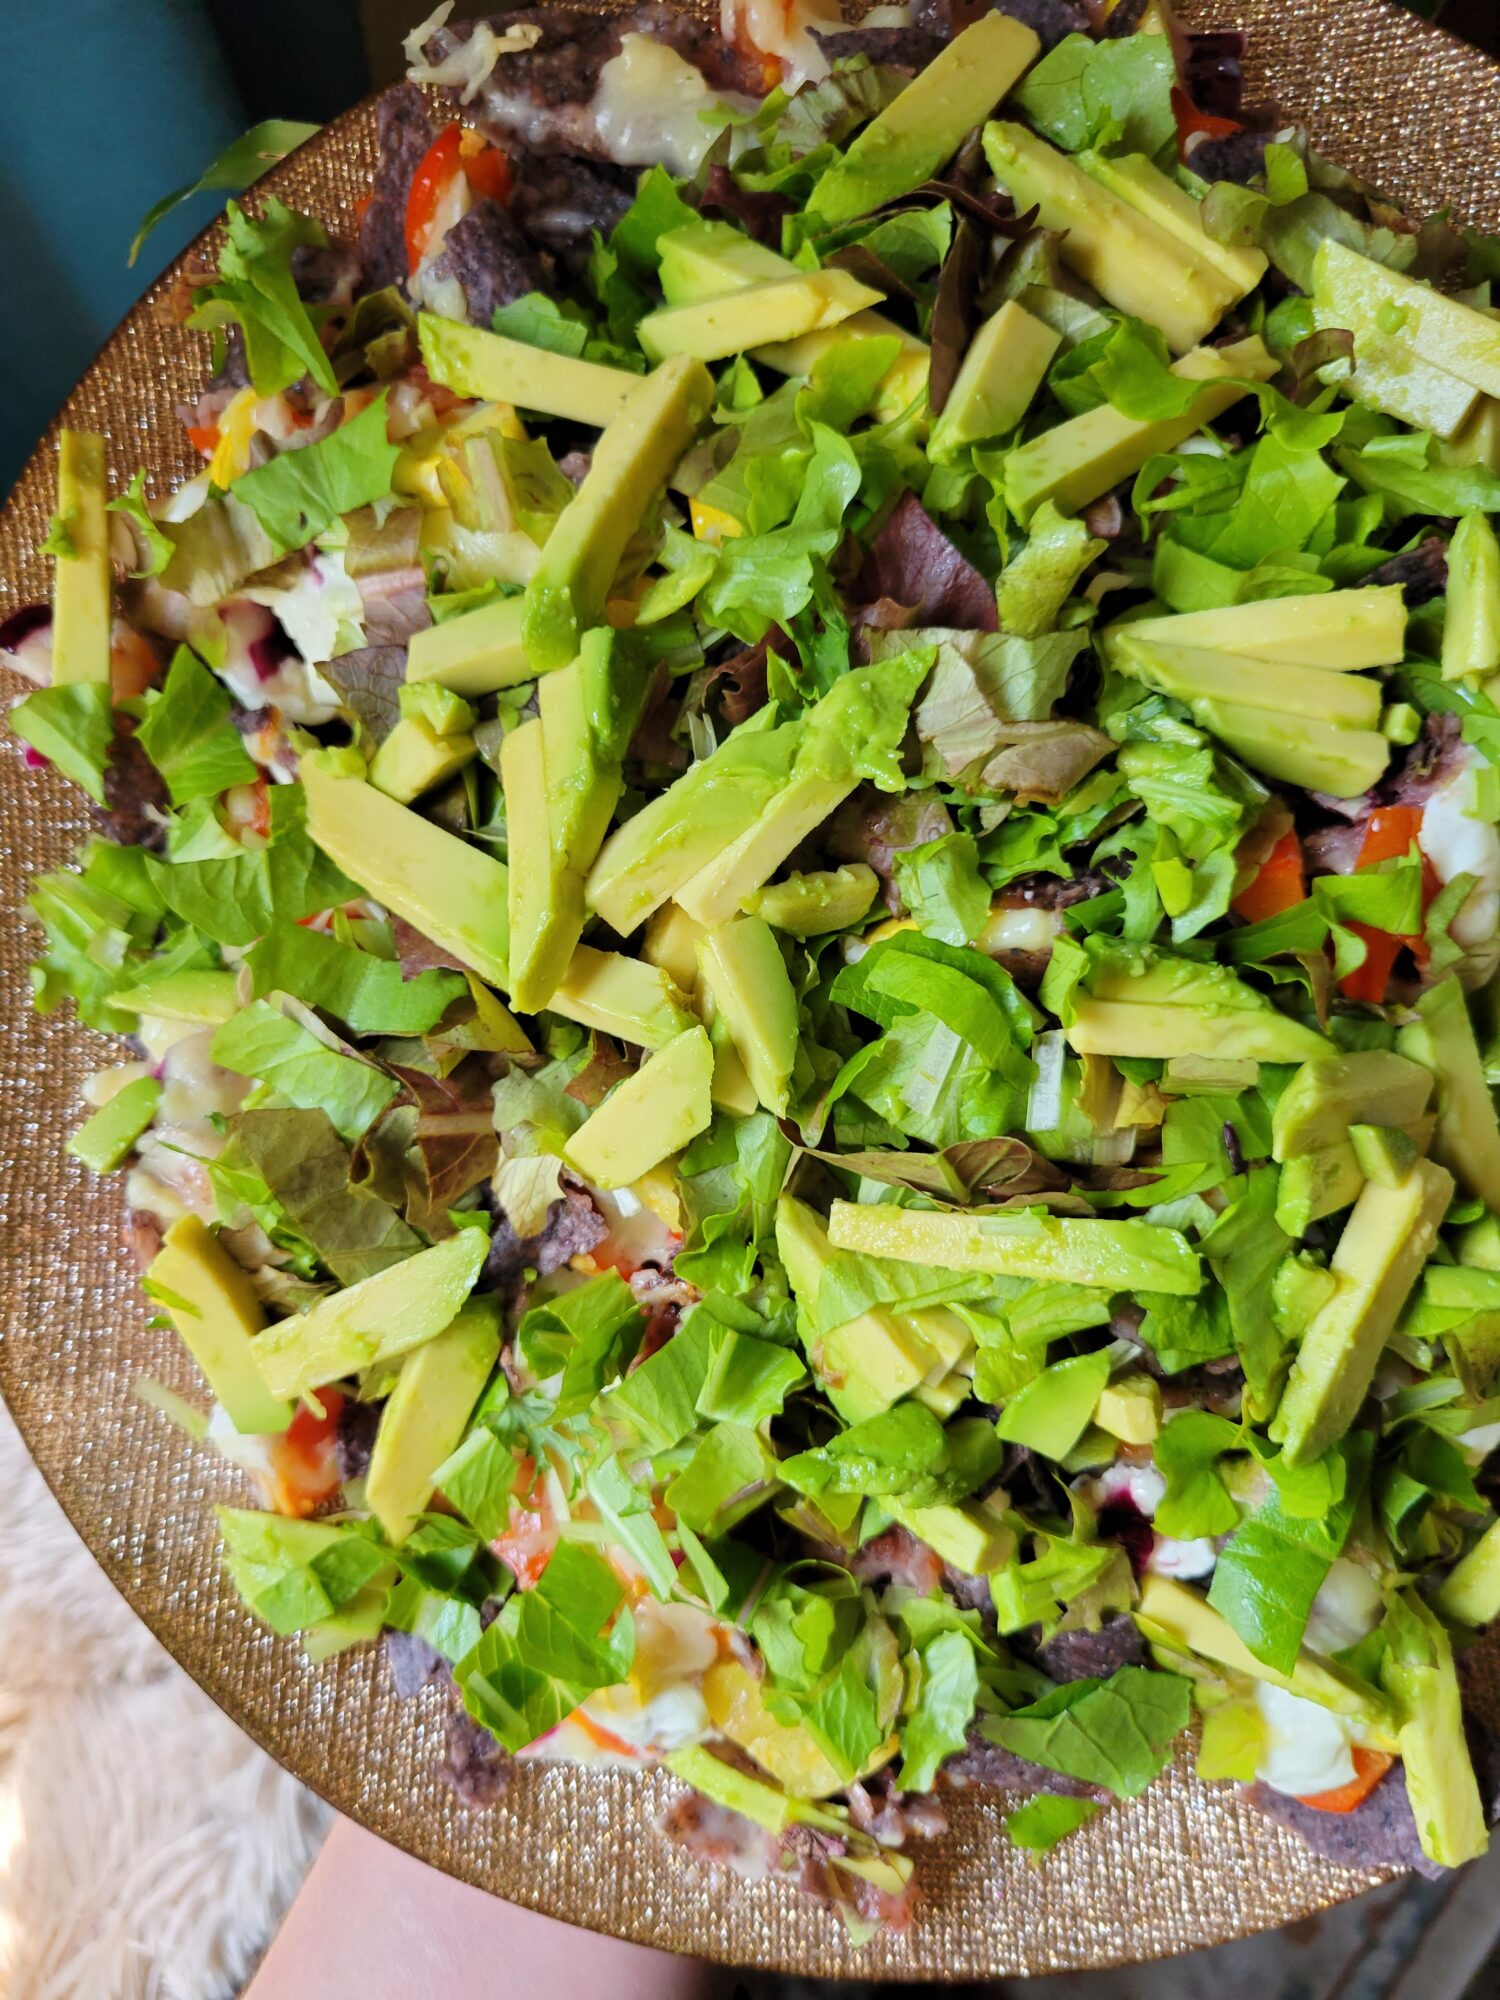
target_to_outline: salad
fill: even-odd
[[[410,77],[379,105],[380,163],[349,239],[267,196],[229,209],[215,268],[187,267],[172,298],[212,339],[212,377],[181,413],[203,469],[169,493],[108,489],[100,438],[61,434],[53,602],[10,618],[0,648],[32,687],[9,712],[16,738],[85,787],[101,818],[73,867],[37,879],[35,998],[130,1043],[88,1083],[73,1155],[123,1183],[146,1295],[198,1364],[204,1395],[140,1391],[245,1479],[218,1522],[227,1570],[251,1611],[314,1658],[381,1642],[400,1691],[447,1703],[447,1774],[469,1804],[498,1797],[516,1759],[665,1764],[684,1784],[664,1830],[701,1856],[791,1876],[863,1936],[906,1918],[951,1787],[994,1786],[1010,1840],[1038,1857],[1184,1756],[1338,1861],[1443,1870],[1481,1853],[1500,1793],[1495,1743],[1470,1697],[1475,1637],[1500,1613],[1500,1031],[1492,979],[1500,960],[1500,246],[1441,215],[1418,223],[1239,95],[1236,36],[1182,34],[1162,4],[883,7],[854,30],[812,9],[727,0],[722,34],[655,4],[605,18],[561,6],[413,32]]]

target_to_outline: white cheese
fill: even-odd
[[[1351,1746],[1352,1721],[1305,1699],[1265,1683],[1257,1683],[1256,1700],[1265,1725],[1266,1739],[1256,1776],[1276,1790],[1299,1797],[1313,1796],[1351,1783],[1356,1775]]]
[[[1494,824],[1482,814],[1481,768],[1475,753],[1467,752],[1463,765],[1433,791],[1423,809],[1418,837],[1420,848],[1444,883],[1463,873],[1476,877],[1476,885],[1448,928],[1454,941],[1471,951],[1492,939],[1500,925],[1500,837]]]

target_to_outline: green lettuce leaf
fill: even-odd
[[[106,684],[75,682],[37,688],[8,712],[12,731],[80,786],[101,806],[105,803],[104,776],[115,734],[110,688]]]
[[[405,979],[398,964],[324,933],[293,924],[279,924],[266,933],[247,956],[257,999],[279,989],[331,1015],[357,1033],[417,1036],[434,1028],[448,1008],[468,991],[463,975],[438,968]]]
[[[363,893],[313,843],[305,831],[305,797],[299,785],[278,785],[270,788],[271,836],[265,848],[194,861],[148,859],[152,881],[163,902],[181,918],[220,944],[248,946],[278,923],[291,922],[352,899]]]
[[[1153,1461],[1166,1482],[1166,1491],[1153,1516],[1153,1525],[1164,1535],[1182,1539],[1214,1537],[1231,1531],[1239,1522],[1239,1510],[1216,1470],[1220,1458],[1239,1444],[1240,1427],[1227,1419],[1205,1411],[1190,1409],[1172,1417],[1153,1446]]]
[[[1007,1834],[1015,1845],[1029,1852],[1040,1854],[1048,1852],[1100,1811],[1100,1802],[1096,1800],[1045,1794],[1038,1794],[1008,1814],[1005,1820]]]
[[[954,1629],[939,1632],[915,1654],[918,1670],[915,1702],[900,1728],[901,1763],[897,1786],[900,1791],[923,1792],[931,1789],[942,1761],[963,1748],[979,1695],[979,1670],[974,1646],[965,1632]]]
[[[626,1282],[613,1270],[529,1310],[522,1319],[515,1340],[525,1364],[542,1382],[561,1375],[556,1401],[558,1419],[582,1412],[610,1379],[622,1371],[644,1331],[645,1318]]]
[[[402,449],[386,439],[386,391],[323,439],[302,447],[282,451],[262,465],[243,474],[233,483],[232,494],[253,511],[279,554],[302,548],[333,525],[342,515],[391,496],[394,467]]]
[[[391,1555],[375,1541],[372,1525],[360,1523],[345,1525],[294,1519],[268,1512],[223,1507],[217,1510],[225,1564],[231,1579],[248,1607],[274,1631],[284,1636],[301,1631],[333,1614],[388,1567]]]
[[[318,133],[319,125],[281,119],[262,120],[226,147],[204,170],[197,180],[162,197],[148,210],[130,246],[127,263],[133,267],[147,238],[172,210],[200,193],[211,191],[237,191],[250,185],[297,147]]]
[[[1170,99],[1176,75],[1172,51],[1159,36],[1135,34],[1098,42],[1074,32],[1031,68],[1013,94],[1013,100],[1035,128],[1069,153],[1090,147],[1155,155],[1176,139],[1176,122]]]
[[[895,883],[905,905],[923,933],[953,945],[966,945],[978,937],[988,919],[991,899],[988,884],[980,873],[976,840],[969,832],[954,832],[897,854],[894,860]]]
[[[312,219],[289,210],[276,196],[267,196],[260,217],[253,217],[232,200],[228,205],[225,242],[215,283],[198,291],[190,325],[217,329],[231,322],[241,326],[251,382],[259,395],[270,396],[285,390],[306,373],[330,396],[338,393],[338,383],[312,317],[298,293],[292,273],[293,254],[299,247],[322,247],[328,242],[323,228]]]
[[[1014,1754],[1081,1781],[1105,1787],[1119,1797],[1134,1798],[1144,1791],[1169,1761],[1172,1743],[1187,1725],[1191,1714],[1191,1684],[1180,1676],[1139,1667],[1125,1667],[1106,1680],[1078,1680],[1009,1715],[989,1718],[982,1726],[984,1735]]]
[[[259,1081],[269,1093],[296,1108],[323,1110],[341,1138],[350,1142],[360,1138],[401,1089],[397,1081],[363,1059],[331,1049],[312,1032],[265,1001],[255,1001],[217,1029],[211,1048],[212,1059],[223,1067]]]
[[[231,701],[226,689],[187,646],[178,647],[161,690],[147,698],[146,714],[137,731],[137,740],[165,781],[174,807],[253,781],[259,773],[230,717]]]
[[[555,1727],[594,1690],[619,1683],[628,1675],[634,1655],[634,1627],[622,1587],[605,1558],[575,1542],[560,1542],[534,1589],[513,1594],[470,1652],[457,1663],[454,1674],[468,1713],[514,1753]]]

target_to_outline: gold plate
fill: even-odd
[[[53,1490],[114,1583],[195,1680],[273,1755],[348,1816],[445,1871],[559,1919],[684,1953],[814,1975],[933,1979],[1016,1975],[1106,1966],[1180,1952],[1304,1917],[1384,1878],[1333,1867],[1236,1799],[1233,1787],[1199,1785],[1180,1765],[1136,1804],[1111,1806],[1038,1868],[1006,1842],[995,1795],[951,1794],[951,1834],[916,1853],[926,1895],[911,1929],[853,1952],[838,1922],[778,1883],[744,1885],[669,1848],[651,1825],[675,1787],[666,1778],[523,1766],[498,1809],[466,1813],[438,1776],[444,1705],[435,1690],[400,1704],[374,1649],[315,1667],[253,1622],[219,1572],[210,1504],[244,1498],[237,1473],[184,1441],[130,1393],[143,1373],[201,1395],[190,1364],[171,1335],[148,1330],[116,1198],[63,1152],[83,1074],[110,1058],[110,1044],[64,1017],[32,1013],[25,968],[37,942],[21,908],[29,876],[65,864],[89,823],[79,795],[52,772],[24,770],[10,745],[0,792],[0,1013],[8,1050],[0,1109],[4,1261],[0,1289],[0,1386]],[[1306,121],[1325,151],[1419,210],[1448,201],[1466,222],[1500,228],[1500,67],[1380,0],[1199,0],[1185,9],[1188,24],[1250,30],[1249,94]],[[105,434],[117,487],[143,462],[154,489],[197,468],[172,408],[204,376],[205,343],[165,319],[170,271],[126,318],[66,405],[67,422]],[[373,111],[368,103],[347,114],[275,171],[263,185],[333,225],[346,220],[373,167]],[[49,432],[0,516],[0,613],[47,595],[47,565],[37,553],[53,499],[55,455]]]

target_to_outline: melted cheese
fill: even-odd
[[[677,175],[692,176],[718,135],[718,127],[703,120],[702,112],[732,103],[736,109],[748,108],[749,99],[723,97],[710,87],[699,70],[668,46],[642,34],[625,34],[618,54],[603,66],[591,109],[597,141],[614,161],[624,165],[663,164]]]
[[[1450,925],[1450,934],[1456,943],[1471,950],[1491,940],[1500,928],[1500,835],[1482,810],[1480,765],[1473,752],[1467,752],[1465,764],[1433,791],[1423,810],[1418,838],[1421,849],[1445,884],[1461,873],[1473,875],[1477,884]]]
[[[1351,1783],[1356,1775],[1352,1754],[1354,1721],[1264,1682],[1257,1684],[1255,1697],[1265,1725],[1265,1742],[1256,1776],[1278,1791],[1305,1798]]]

